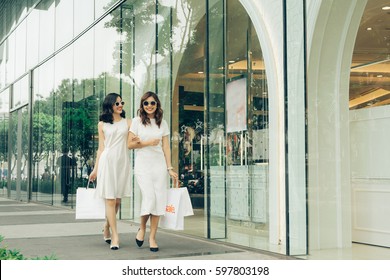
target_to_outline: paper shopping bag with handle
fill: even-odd
[[[194,215],[192,206],[188,191],[186,187],[180,188],[169,188],[167,196],[167,203],[166,208],[165,215],[161,217],[160,221],[160,225],[162,228],[174,230],[184,230],[184,217],[187,216]]]
[[[93,188],[89,188],[89,181],[86,188],[82,187],[77,188],[76,195],[76,219],[105,219],[105,200],[94,195],[96,191],[95,184]]]

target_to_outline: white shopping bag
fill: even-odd
[[[192,206],[190,198],[188,191],[186,187],[180,188],[169,188],[167,196],[167,203],[166,208],[165,215],[161,217],[160,222],[160,227],[167,229],[176,230],[184,230],[184,217],[187,216],[194,215]]]
[[[82,187],[77,188],[76,195],[76,219],[105,219],[105,199],[95,196],[96,188],[88,188],[89,182],[86,188]]]

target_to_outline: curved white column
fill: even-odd
[[[309,171],[308,197],[309,217],[309,250],[333,248],[351,247],[351,197],[350,174],[349,139],[349,85],[350,69],[355,39],[363,12],[366,4],[366,0],[357,1],[353,0],[335,1],[308,0],[308,84],[308,135]]]
[[[267,78],[269,105],[269,209],[269,236],[271,244],[285,244],[285,194],[284,190],[285,180],[284,162],[285,158],[284,133],[284,92],[283,69],[283,12],[282,1],[268,0],[257,1],[249,0],[239,0],[246,10],[251,19],[257,34],[263,54]]]

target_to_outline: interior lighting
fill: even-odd
[[[370,31],[373,29],[370,27],[368,27],[367,30]]]
[[[385,6],[381,8],[383,9],[381,10],[390,10],[390,6]]]

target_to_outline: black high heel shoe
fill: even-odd
[[[137,246],[140,247],[143,245],[144,241],[145,240],[138,240],[137,237],[135,238]],[[140,230],[141,229],[138,229],[138,233]]]
[[[159,251],[159,247],[158,246],[154,247],[150,247],[152,246],[149,247],[151,252],[158,252]],[[151,244],[150,240],[149,239],[149,244]],[[155,242],[153,243],[156,245],[157,245]]]
[[[150,251],[153,252],[158,252],[159,251],[159,247],[150,247]]]
[[[102,230],[103,234],[103,238],[104,240],[107,244],[111,244],[111,237],[105,237],[104,234],[104,229]]]

